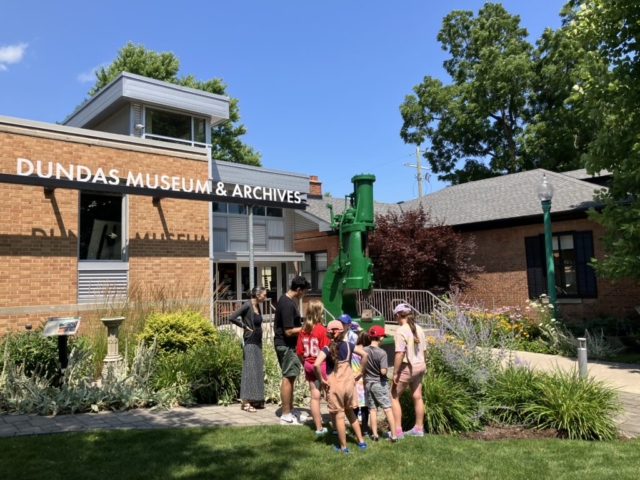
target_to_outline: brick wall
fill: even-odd
[[[484,272],[473,282],[471,287],[465,294],[468,300],[482,302],[488,306],[523,305],[528,298],[528,291],[525,244],[524,238],[545,233],[542,225],[531,225],[518,227],[488,230],[463,234],[467,236],[473,236],[476,244],[475,262],[484,268]],[[594,299],[582,299],[560,300],[560,307],[563,315],[575,318],[591,318],[613,316],[636,318],[640,321],[634,306],[640,305],[640,286],[628,279],[613,283],[608,279],[598,277],[597,282],[598,296]],[[309,231],[295,234],[295,251],[302,252],[327,251],[330,263],[338,253],[338,237],[328,232]],[[599,239],[604,229],[599,225],[586,219],[553,222],[553,232],[586,231],[593,231],[595,258],[602,258],[604,254],[603,246]]]
[[[319,181],[317,176],[313,175],[311,177],[310,175],[309,188],[309,194],[311,195],[318,196],[322,196],[322,183]]]
[[[333,231],[329,232],[309,231],[306,232],[299,232],[294,234],[294,250],[299,253],[327,251],[329,265],[337,255],[339,251],[338,235]]]
[[[37,324],[40,319],[53,315],[47,311],[49,306],[75,305],[77,301],[78,223],[79,191],[58,189],[54,193],[45,195],[42,187],[0,184],[0,335],[9,328],[21,328],[27,323]],[[148,196],[129,196],[128,224],[130,284],[141,284],[150,289],[162,287],[182,297],[208,292],[209,265],[208,258],[208,202],[174,199],[163,199],[155,205]],[[92,142],[79,135],[54,133],[25,128],[23,133],[0,132],[0,173],[15,174],[17,158],[87,166],[93,170],[99,167],[117,168],[121,172],[144,172],[205,180],[208,174],[207,163],[190,154],[182,155],[174,151],[157,148],[124,147],[113,141]],[[76,314],[77,310],[72,308],[65,314]],[[21,309],[26,313],[14,313]]]
[[[465,293],[470,299],[482,301],[487,305],[523,305],[528,297],[526,255],[524,238],[544,234],[543,224],[481,231],[464,235],[474,237],[476,245],[475,262],[486,270],[473,282],[472,288]],[[629,280],[623,280],[613,284],[609,279],[597,277],[598,296],[594,299],[560,300],[559,307],[564,315],[577,318],[591,318],[608,316],[637,317],[634,307],[640,304],[640,286]],[[601,259],[604,255],[603,246],[599,239],[603,232],[602,226],[585,219],[553,222],[553,232],[592,231],[594,240],[594,256]]]

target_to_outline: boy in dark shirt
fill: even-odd
[[[387,378],[388,360],[386,352],[380,346],[381,339],[386,336],[383,328],[379,326],[375,325],[370,328],[368,333],[371,345],[363,348],[367,354],[367,361],[364,376],[365,388],[370,416],[372,432],[371,441],[378,441],[379,437],[377,431],[377,407],[382,407],[388,421],[390,429],[389,438],[393,443],[397,442],[395,423],[391,403]]]
[[[280,423],[284,425],[300,425],[306,418],[298,411],[293,408],[293,394],[295,381],[302,369],[296,351],[297,338],[301,328],[302,321],[298,307],[298,302],[303,298],[310,287],[309,282],[303,277],[297,276],[292,280],[290,288],[278,301],[276,308],[274,326],[274,344],[278,361],[282,371],[281,395],[282,407],[282,413]]]

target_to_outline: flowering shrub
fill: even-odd
[[[506,306],[490,309],[478,304],[473,305],[465,302],[459,302],[456,306],[443,314],[451,320],[454,316],[461,314],[468,318],[477,332],[488,331],[493,347],[505,346],[505,342],[512,344],[516,344],[536,338],[540,333],[537,323],[531,318],[519,306]]]

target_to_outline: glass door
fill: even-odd
[[[254,276],[255,286],[262,286],[268,289],[267,297],[271,302],[274,307],[276,306],[277,300],[282,293],[278,285],[279,271],[279,266],[273,265],[257,264],[254,268]],[[242,287],[241,290],[242,296],[237,298],[247,299],[250,295],[249,280],[249,266],[245,264],[240,267],[240,275],[239,282]]]

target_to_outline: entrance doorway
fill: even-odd
[[[232,300],[244,300],[250,298],[250,290],[249,267],[247,263],[217,263],[216,270],[218,273],[220,283],[223,283],[229,287],[225,299]],[[283,294],[279,279],[282,279],[282,265],[278,264],[270,264],[257,262],[254,268],[254,276],[255,286],[262,286],[268,289],[267,297],[275,308],[277,299]]]

